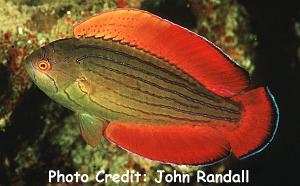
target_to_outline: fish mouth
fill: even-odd
[[[31,72],[30,70],[31,76],[34,82],[37,82],[36,75],[35,76],[35,71],[33,71],[37,69],[33,66],[32,62],[30,62],[30,64],[33,69]]]
[[[30,61],[26,63],[25,64],[25,68],[27,72],[33,81],[36,83],[37,81],[35,73],[35,70],[37,70],[33,65],[31,61]]]

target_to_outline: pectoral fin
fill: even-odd
[[[103,133],[103,130],[106,126],[108,122],[108,121],[105,120],[101,118],[94,117],[86,113],[77,113],[78,119],[79,121],[80,131],[83,138],[90,146],[95,147],[100,143],[101,137]]]

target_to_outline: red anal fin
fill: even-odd
[[[259,152],[266,148],[271,141],[273,139],[278,127],[278,118],[279,116],[278,109],[273,97],[267,88],[262,87],[249,91],[244,94],[233,97],[232,100],[241,104],[243,108],[241,119],[237,124],[238,126],[235,130],[219,129],[227,139],[230,143],[234,155],[241,159],[254,155]]]
[[[204,38],[180,26],[145,11],[133,9],[117,9],[112,11],[104,12],[89,18],[74,26],[74,35],[77,37],[88,37],[92,36],[97,37],[103,37],[106,39],[118,40],[122,43],[126,43],[165,59],[178,67],[190,75],[201,83],[208,89],[221,96],[230,97],[237,94],[243,90],[248,86],[249,81],[247,72],[236,65],[230,58],[214,45]]]
[[[226,157],[230,154],[230,146],[226,139],[215,129],[205,126],[179,125],[169,124],[161,125],[139,124],[132,124],[110,123],[104,133],[105,137],[110,141],[131,152],[147,158],[149,159],[167,163],[178,164],[206,164],[215,162]]]

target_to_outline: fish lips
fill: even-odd
[[[33,62],[26,62],[25,64],[25,68],[30,77],[31,77],[32,81],[36,83],[37,81],[36,77],[35,76],[35,71],[38,69],[35,69],[35,68],[32,63]]]

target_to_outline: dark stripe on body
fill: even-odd
[[[102,105],[96,101],[92,99],[88,92],[84,91],[80,86],[78,83],[78,86],[81,92],[83,92],[87,97],[88,95],[89,100],[93,103],[102,108],[110,112],[115,113],[116,113],[128,116],[134,118],[139,117],[135,115],[131,115],[127,113],[123,112],[116,111],[108,108]],[[84,107],[79,103],[75,101],[75,100],[71,98],[71,95],[65,90],[69,87],[66,87],[64,90],[65,95],[66,95],[68,100],[69,100],[76,105],[80,107]],[[58,71],[56,72],[62,73],[68,76],[73,77],[73,79],[77,79],[76,78],[74,75],[64,72],[66,71],[58,70],[52,70],[54,71]],[[142,118],[146,120],[148,119],[144,118]]]
[[[91,48],[110,52],[114,54],[120,55],[123,57],[124,57],[135,60],[145,65],[150,66],[165,73],[174,77],[181,80],[186,81],[186,80],[170,71],[166,69],[149,62],[146,61],[135,56],[130,55],[126,53],[120,52],[122,51],[118,51],[108,48],[99,46],[91,45],[80,45],[75,48],[76,49],[83,49],[81,48],[87,49]],[[195,94],[198,95],[202,96],[210,100],[215,102],[219,102],[220,101],[211,96],[202,92],[200,92],[185,85],[174,81],[169,80],[168,79],[169,83],[174,83],[174,85],[176,85],[186,89]],[[77,59],[77,63],[78,62],[84,58],[85,58],[85,56],[81,56],[81,57]],[[177,69],[178,69],[177,67],[171,64],[169,65],[171,65]],[[161,78],[161,77],[162,76],[158,77]]]
[[[148,91],[142,90],[136,87],[130,86],[125,83],[122,82],[112,78],[99,74],[98,72],[91,69],[88,69],[88,71],[92,72],[98,76],[100,76],[107,80],[114,82],[127,88],[138,91],[144,94],[149,95],[156,98],[163,99],[170,101],[174,101],[173,102],[178,104],[184,106],[196,109],[200,109],[199,108],[198,106],[194,106],[192,105],[186,104],[177,100],[173,98],[162,96],[152,93]]]
[[[210,115],[203,113],[196,112],[179,109],[175,107],[164,105],[159,104],[151,103],[134,98],[120,93],[108,87],[102,86],[103,87],[108,90],[109,90],[115,94],[119,95],[120,96],[143,104],[157,107],[164,108],[172,110],[186,114],[197,116],[201,116],[212,119],[221,120],[225,120],[231,122],[235,122],[238,120],[236,119],[235,119],[227,117],[220,117],[212,115]]]
[[[114,104],[131,110],[145,114],[151,116],[160,116],[172,119],[186,121],[191,122],[195,122],[206,123],[210,121],[205,120],[201,120],[193,119],[185,118],[177,117],[169,115],[163,114],[159,114],[151,112],[147,112],[139,109],[137,109],[124,105],[111,101],[110,102]]]
[[[68,62],[84,62],[82,67],[80,64],[76,70],[76,74],[84,75],[84,69],[92,76],[87,76],[96,90],[101,90],[97,82],[101,83],[107,88],[111,90],[105,94],[95,93],[95,99],[89,96],[90,101],[102,107],[104,105],[107,110],[115,111],[120,114],[129,114],[132,118],[137,117],[136,121],[145,114],[144,119],[153,120],[161,117],[178,120],[192,121],[199,122],[217,120],[222,120],[232,122],[239,120],[240,109],[238,105],[231,101],[211,93],[204,87],[194,79],[174,65],[149,53],[140,53],[138,49],[130,48],[127,46],[115,46],[109,41],[89,39],[79,40],[75,39],[70,43],[72,47],[65,47],[70,53],[67,54]],[[119,88],[118,91],[113,91],[113,87]],[[99,103],[97,98],[100,98],[100,102],[104,101],[103,103]],[[94,74],[102,78],[97,78]],[[140,115],[135,113],[143,113]],[[154,116],[162,116],[160,117],[152,117]],[[91,58],[97,58],[97,60]]]
[[[210,121],[202,120],[196,120],[187,118],[177,117],[165,114],[159,114],[151,112],[148,112],[130,107],[125,105],[120,104],[110,100],[109,98],[103,96],[103,99],[105,99],[109,102],[115,105],[131,110],[148,115],[160,116],[166,118],[177,120],[193,122],[198,122],[205,123],[203,122],[208,122]],[[111,112],[113,112],[126,115],[131,117],[136,118],[141,117],[139,116],[130,114],[109,109],[96,101],[92,99],[91,95],[90,95],[86,92],[78,85],[78,86],[82,92],[83,92],[88,96],[89,100],[100,107],[101,107]],[[75,103],[75,104],[80,105],[72,99],[71,98],[69,94],[65,91],[66,95],[67,95],[68,99]],[[143,117],[140,119],[146,120],[150,120],[152,121],[154,119],[144,118]],[[164,120],[155,119],[155,120],[162,121]]]
[[[236,122],[237,120],[236,118],[224,117],[206,114],[204,113],[195,113],[191,111],[188,111],[169,106],[163,105],[159,105],[142,101],[116,92],[111,89],[107,87],[101,86],[109,90],[114,93],[127,98],[128,99],[134,100],[140,103],[146,104],[150,105],[169,109],[186,114],[188,114],[196,116],[201,116],[209,119],[222,120],[228,121],[231,122]],[[175,102],[180,104],[184,104],[184,106],[191,106],[186,104],[185,104],[173,98],[159,96],[154,94],[147,91],[144,91],[140,89],[135,87],[129,86],[126,84],[113,78],[102,75],[104,74],[99,74],[98,72],[91,69],[87,69],[96,75],[101,77],[107,80],[117,83],[126,87],[127,88],[136,90],[141,91],[146,94],[157,97],[157,98],[171,100]],[[116,105],[122,106],[122,107],[130,109],[134,111],[138,111],[144,113],[152,115],[163,116],[165,116],[161,114],[159,114],[151,113],[133,108],[128,106],[123,105],[110,101],[108,101]],[[174,117],[169,115],[164,115],[166,116],[172,119],[178,118],[178,120],[193,121],[204,122],[204,120],[192,120],[188,118],[184,118]],[[105,99],[109,100],[109,97]]]
[[[116,111],[108,108],[99,103],[91,98],[91,95],[87,92],[83,90],[79,83],[77,83],[80,90],[87,96],[88,96],[89,100],[93,103],[100,107],[104,108],[104,109],[114,113],[122,114],[128,116],[133,117],[137,117],[136,115],[132,115],[127,113]]]
[[[192,98],[186,95],[185,95],[173,90],[165,88],[159,85],[144,79],[140,77],[125,73],[120,71],[97,63],[96,66],[100,66],[100,67],[113,72],[124,75],[131,78],[136,79],[140,81],[153,86],[159,89],[161,89],[170,93],[176,94],[176,95],[185,99],[204,106],[218,110],[221,110],[230,113],[237,114],[241,113],[234,110],[224,107],[217,106],[197,99]],[[135,70],[156,78],[165,82],[170,83],[174,85],[180,85],[180,87],[186,87],[186,86],[180,83],[172,81],[153,73],[132,66],[132,65],[122,62],[117,61],[111,58],[105,57],[101,55],[92,54],[86,55],[80,57],[75,60],[79,62],[90,57],[98,58],[106,60],[110,62],[114,62],[116,64],[124,66],[130,69]]]

